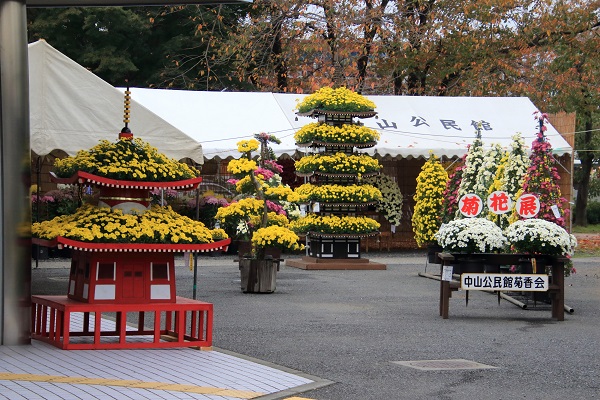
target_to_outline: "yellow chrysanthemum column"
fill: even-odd
[[[437,262],[437,257],[436,252],[441,252],[441,247],[437,245],[435,235],[438,231],[441,225],[441,212],[448,176],[438,157],[430,152],[430,157],[422,167],[417,179],[416,193],[413,197],[415,204],[412,220],[412,228],[415,235],[415,239],[419,247],[428,246],[428,262],[432,263]]]
[[[306,210],[306,215],[290,225],[297,233],[306,235],[308,247],[307,256],[299,260],[289,260],[286,265],[307,269],[386,269],[385,265],[361,258],[361,240],[379,234],[380,223],[364,215],[370,205],[376,204],[381,198],[381,192],[374,186],[363,182],[364,178],[380,174],[381,166],[376,159],[359,151],[375,146],[379,137],[379,132],[363,126],[358,119],[376,116],[374,103],[362,96],[343,87],[334,89],[326,87],[307,97],[298,105],[298,115],[314,118],[319,121],[304,126],[295,135],[297,145],[306,149],[309,154],[296,162],[296,175],[305,178],[305,184],[296,189]]]

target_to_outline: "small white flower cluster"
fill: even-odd
[[[485,253],[505,248],[507,244],[506,239],[501,230],[496,224],[484,218],[469,218],[465,219],[457,219],[441,226],[435,237],[439,245],[443,247],[446,251],[454,252],[473,253]]]
[[[247,222],[242,220],[241,222],[240,220],[236,228],[236,234],[238,237],[242,237],[247,238],[250,234],[250,229],[247,223]]]
[[[518,220],[506,228],[504,233],[508,241],[517,251],[530,253],[556,255],[572,255],[577,244],[576,238],[561,227],[555,223],[540,219]]]
[[[286,213],[288,218],[290,221],[295,220],[301,217],[301,212],[300,208],[298,204],[286,201],[280,201],[282,207]]]

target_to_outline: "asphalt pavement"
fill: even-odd
[[[450,317],[446,321],[438,315],[439,281],[419,276],[422,272],[439,273],[439,266],[426,264],[424,252],[381,252],[363,254],[363,257],[387,264],[385,271],[306,271],[282,265],[277,277],[277,289],[273,294],[245,294],[241,293],[239,271],[232,255],[198,257],[197,299],[214,303],[213,344],[216,348],[251,357],[308,374],[333,383],[304,393],[301,397],[322,400],[445,399],[594,399],[600,396],[600,258],[575,258],[574,263],[578,273],[566,279],[565,302],[575,311],[560,322],[552,319],[549,304],[522,299],[529,306],[524,310],[505,300],[498,303],[496,295],[482,292],[470,292],[467,306],[464,292],[454,292],[450,304]],[[32,294],[66,294],[68,261],[53,259],[33,263]],[[193,291],[193,272],[177,258],[177,295],[191,298]]]

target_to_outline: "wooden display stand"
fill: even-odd
[[[32,296],[32,338],[44,341],[62,349],[110,349],[188,347],[210,348],[212,344],[213,304],[176,296],[174,261],[175,252],[191,251],[202,252],[225,250],[230,243],[230,239],[207,244],[172,245],[168,244],[106,244],[81,242],[59,237],[53,242],[34,239],[36,243],[50,247],[71,248],[73,255],[67,296]],[[116,314],[116,330],[104,329],[101,322],[102,314]],[[73,313],[83,313],[83,330],[72,330]],[[128,312],[138,315],[138,328],[131,330],[126,330]],[[154,319],[152,330],[143,329],[144,318],[148,312]],[[72,342],[73,337],[92,337],[92,342]],[[90,324],[90,315],[94,315],[94,324]],[[190,328],[186,333],[186,325],[189,321]]]
[[[213,304],[179,297],[168,303],[92,304],[73,300],[63,296],[32,296],[32,337],[66,350],[156,348],[179,347],[196,347],[209,350],[212,345]],[[102,328],[102,314],[116,313],[116,329],[109,330]],[[73,330],[71,323],[75,313],[83,313],[83,326],[81,330]],[[127,313],[135,313],[138,317],[137,329],[127,330]],[[152,329],[144,329],[144,321],[147,313],[152,314],[153,319]],[[93,341],[78,342],[72,340],[81,337],[91,337]],[[151,339],[144,341],[136,340],[145,337]],[[186,324],[190,322],[190,328],[186,331]],[[93,314],[93,325],[89,320]],[[128,338],[137,339],[129,342]]]
[[[292,259],[284,261],[286,266],[309,270],[387,270],[387,265],[371,261],[365,258],[361,258],[360,247],[360,237],[349,237],[345,235],[338,237],[331,235],[328,237],[316,235],[316,239],[307,234],[306,239],[307,255],[299,259]]]
[[[46,246],[71,249],[72,259],[66,296],[32,296],[32,338],[44,341],[62,349],[111,349],[185,347],[209,348],[212,344],[213,304],[176,296],[176,287],[174,254],[185,252],[208,252],[217,250],[226,251],[232,239],[203,244],[119,243],[104,243],[82,242],[59,236],[52,241],[33,239],[34,244]],[[55,179],[59,182],[99,185],[101,194],[100,200],[106,206],[123,210],[145,210],[149,205],[149,191],[156,187],[184,190],[196,188],[201,181],[201,177],[173,182],[144,182],[115,180],[79,171],[69,179]],[[101,318],[108,313],[116,316],[116,329],[105,328]],[[127,313],[135,313],[138,317],[138,328],[127,329]],[[77,313],[83,313],[83,330],[76,330],[71,323]],[[153,316],[153,329],[144,329],[145,316]],[[93,340],[72,341],[76,337],[86,337]],[[92,315],[95,322],[89,322]],[[186,331],[188,322],[191,327]]]
[[[364,258],[356,259],[325,259],[305,256],[300,259],[292,259],[284,261],[286,266],[288,266],[308,270],[387,270],[387,265],[375,262],[374,262]]]
[[[564,321],[564,266],[567,259],[562,257],[540,256],[548,261],[551,268],[552,283],[549,286],[548,292],[551,298],[552,305],[551,313],[552,317],[558,321]],[[485,253],[475,255],[483,261],[482,264],[494,266],[507,265],[516,265],[525,260],[530,260],[537,257],[529,254],[499,254]],[[449,319],[449,305],[452,292],[460,289],[460,281],[454,279],[450,281],[441,279],[440,281],[439,304],[439,312],[443,319]],[[443,273],[444,266],[460,264],[469,255],[461,254],[438,253],[438,257],[441,262],[441,268],[440,272]],[[483,270],[476,272],[483,272]]]

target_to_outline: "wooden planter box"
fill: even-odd
[[[241,258],[239,261],[239,265],[241,277],[241,290],[245,293],[273,293],[276,288],[276,279],[277,269],[279,262],[278,260],[270,259],[260,260],[248,258]]]

